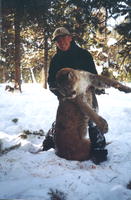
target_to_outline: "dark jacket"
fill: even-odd
[[[66,51],[61,51],[58,49],[57,48],[57,52],[52,59],[50,64],[48,80],[49,88],[52,88],[56,86],[56,84],[55,80],[56,74],[60,69],[65,68],[70,68],[82,70],[87,71],[92,73],[97,74],[96,68],[92,57],[90,53],[88,51],[81,48],[73,41],[72,40],[70,49]]]

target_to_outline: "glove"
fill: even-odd
[[[53,87],[49,87],[50,91],[55,95],[57,96],[58,100],[62,99],[63,97],[56,86],[55,88]]]
[[[99,95],[104,94],[105,94],[105,89],[95,89],[95,94]]]

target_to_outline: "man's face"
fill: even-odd
[[[68,35],[64,36],[59,36],[56,40],[56,46],[62,51],[66,51],[70,48],[70,44],[72,40],[72,37]]]

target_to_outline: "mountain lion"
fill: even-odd
[[[113,87],[119,90],[127,93],[131,92],[131,88],[123,85],[116,80],[112,80],[106,77],[89,73],[90,72],[76,70],[69,68],[64,68],[59,71],[56,76],[56,79],[59,93],[60,93],[58,110],[57,110],[55,130],[56,134],[55,135],[55,146],[56,154],[59,156],[69,160],[77,160],[81,161],[90,159],[91,145],[90,140],[86,138],[88,121],[91,120],[95,123],[103,134],[108,132],[108,125],[105,119],[104,119],[95,112],[92,107],[92,88],[102,88]]]

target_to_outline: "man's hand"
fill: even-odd
[[[50,91],[56,95],[59,101],[61,98],[61,100],[64,99],[64,98],[60,92],[59,93],[58,88],[54,88],[50,87],[50,89],[49,87]]]

